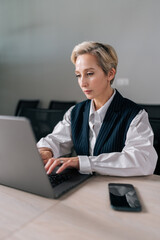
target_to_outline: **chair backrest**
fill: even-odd
[[[158,155],[158,159],[157,164],[155,169],[154,174],[160,175],[160,118],[149,118],[150,123],[154,133],[154,147]]]
[[[70,107],[75,105],[76,103],[76,101],[59,101],[51,100],[49,104],[48,110],[49,109],[62,109],[67,111]]]
[[[138,104],[148,112],[149,118],[160,118],[160,105],[156,104],[155,105],[153,104]]]
[[[158,104],[139,104],[142,108],[146,110],[148,114],[150,123],[154,133],[154,142],[153,144],[158,155],[158,159],[157,164],[155,169],[154,174],[160,175],[160,105]]]
[[[23,108],[20,113],[19,116],[22,116],[27,118],[30,120],[33,131],[35,135],[36,140],[39,141],[40,139],[40,138],[44,137],[53,131],[53,129],[56,125],[58,122],[62,120],[65,112],[64,110],[53,110],[36,108],[36,109],[27,108]]]
[[[40,101],[41,100],[19,100],[15,111],[15,116],[19,116],[19,114],[23,108],[37,108]]]

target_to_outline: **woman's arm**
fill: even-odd
[[[63,120],[58,123],[53,130],[53,132],[40,140],[37,144],[40,154],[43,160],[45,160],[44,164],[45,163],[46,163],[48,159],[54,156],[56,158],[57,158],[64,155],[70,154],[72,149],[73,145],[71,134],[71,126],[70,117],[73,106],[65,113]]]

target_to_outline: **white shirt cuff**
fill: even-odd
[[[89,157],[85,156],[78,156],[79,160],[79,170],[80,168],[79,172],[83,174],[91,174],[92,172],[91,165],[89,159]]]

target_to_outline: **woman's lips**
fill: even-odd
[[[84,90],[85,95],[86,94],[89,94],[93,91],[91,90]]]

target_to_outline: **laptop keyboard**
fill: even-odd
[[[62,183],[74,177],[76,173],[77,176],[78,171],[75,169],[68,169],[64,170],[62,173],[58,174],[55,174],[57,173],[53,172],[49,175],[48,176],[51,184],[53,188]]]

